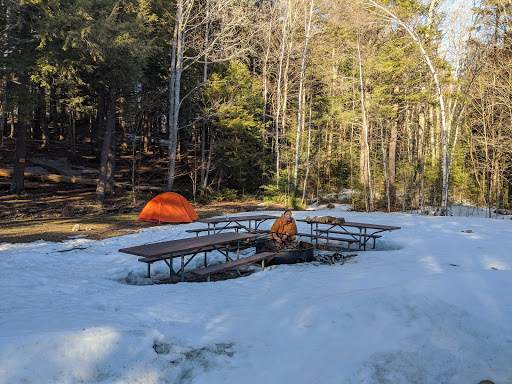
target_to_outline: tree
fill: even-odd
[[[245,48],[241,42],[248,37],[244,28],[249,25],[249,16],[245,9],[245,5],[233,0],[210,0],[208,7],[204,7],[196,0],[177,0],[171,51],[171,58],[169,73],[169,171],[166,189],[171,192],[176,175],[176,166],[178,142],[178,132],[180,128],[179,119],[183,101],[197,90],[205,85],[202,81],[194,87],[186,94],[182,96],[182,77],[184,72],[205,58],[211,63],[228,61],[239,56]],[[208,34],[203,33],[205,28],[209,30]]]
[[[24,173],[27,157],[26,143],[27,139],[27,128],[31,120],[35,102],[30,76],[33,71],[37,60],[36,43],[34,36],[34,28],[40,15],[40,9],[37,1],[13,1],[2,5],[2,22],[5,27],[2,42],[2,49],[4,56],[3,64],[0,68],[6,81],[6,93],[9,103],[5,103],[13,110],[11,119],[16,121],[16,149],[14,167],[10,192],[14,194],[20,194],[24,192]]]
[[[512,5],[508,2],[498,0],[483,2],[477,11],[477,25],[479,32],[471,41],[469,53],[479,65],[474,65],[473,68],[483,66],[485,70],[472,70],[469,74],[474,86],[471,90],[468,110],[465,115],[465,121],[467,125],[466,135],[462,138],[469,149],[469,153],[465,154],[473,166],[473,176],[478,187],[479,195],[477,199],[488,207],[488,216],[492,217],[492,208],[510,204],[510,170],[512,162],[511,140],[512,132],[510,128],[512,121],[510,94],[512,89],[511,79],[512,47],[510,36],[512,21],[511,15]]]
[[[306,65],[308,50],[308,46],[311,35],[311,31],[313,12],[314,0],[310,0],[309,16],[304,18],[308,20],[307,25],[304,26],[305,30],[304,48],[303,50],[300,77],[298,101],[299,106],[297,114],[297,128],[296,137],[295,154],[294,177],[294,189],[298,188],[297,187],[298,170],[299,154],[300,134],[303,126],[302,115],[303,117],[303,103],[305,98],[303,96]],[[307,14],[305,11],[305,15]]]
[[[262,102],[258,84],[254,82],[247,67],[239,62],[233,62],[227,65],[222,75],[215,73],[211,75],[207,91],[210,101],[217,100],[212,107],[211,113],[217,117],[212,126],[216,133],[216,138],[214,147],[215,157],[215,167],[219,173],[219,178],[225,175],[225,186],[242,192],[256,190],[259,186],[259,178],[253,176],[262,172],[263,166],[269,159],[262,157],[261,143],[261,137],[259,133]]]
[[[442,215],[447,215],[448,208],[449,178],[449,166],[450,168],[448,153],[448,131],[447,127],[445,103],[438,72],[424,46],[423,40],[417,32],[407,23],[403,21],[388,8],[381,5],[373,0],[366,0],[366,4],[371,8],[374,8],[380,11],[380,16],[390,24],[396,24],[402,27],[409,35],[413,41],[418,47],[430,71],[436,88],[439,105],[441,112],[442,136],[442,154],[443,158],[442,163],[442,196],[441,211]]]

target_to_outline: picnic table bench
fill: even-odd
[[[367,223],[351,222],[343,222],[333,223],[331,222],[323,223],[316,221],[301,219],[296,221],[304,222],[310,225],[312,236],[314,230],[317,235],[323,233],[327,236],[331,233],[342,234],[348,235],[359,243],[359,249],[363,248],[366,251],[366,245],[369,239],[373,239],[373,248],[375,248],[375,243],[376,239],[382,236],[377,234],[386,231],[391,231],[401,229],[401,227]],[[345,227],[359,229],[359,232],[351,231]],[[327,228],[319,228],[319,225],[325,225],[330,226]],[[368,234],[368,230],[374,231]]]
[[[262,252],[251,256],[229,261],[215,265],[211,265],[203,268],[198,268],[190,271],[190,273],[198,276],[205,277],[206,275],[207,281],[210,281],[210,275],[239,267],[245,265],[258,262],[262,263],[261,267],[263,271],[265,266],[265,262],[270,262],[275,255],[275,252]]]
[[[236,258],[239,259],[240,242],[258,237],[258,234],[245,233],[228,232],[224,233],[174,240],[156,243],[145,244],[128,248],[119,249],[120,252],[141,256],[139,261],[147,263],[148,269],[148,279],[150,276],[150,265],[157,261],[163,261],[168,265],[169,269],[171,282],[173,281],[173,275],[181,274],[181,281],[184,281],[184,269],[199,253],[204,252],[204,266],[207,267],[207,255],[214,250],[218,251],[226,257],[226,262],[232,260],[229,255],[228,246],[236,244]],[[181,268],[176,272],[173,267],[173,258],[181,258]],[[191,256],[186,262],[185,261],[185,256]]]
[[[318,247],[318,239],[323,239],[327,240],[327,244],[329,240],[332,240],[344,242],[348,243],[348,248],[350,251],[350,245],[359,242],[357,239],[349,238],[345,238],[335,237],[327,235],[311,234],[305,233],[301,233],[297,232],[295,236],[303,237],[307,237],[311,239],[315,239],[315,246]],[[258,233],[263,233],[270,234],[271,230],[255,229],[253,229],[249,232]]]
[[[376,239],[382,237],[382,235],[372,234],[361,234],[358,232],[339,231],[333,230],[324,230],[320,229],[319,228],[318,233],[325,233],[330,234],[330,233],[347,235],[354,236],[362,236],[370,238],[374,239],[373,240],[373,248],[375,248],[376,243]],[[358,242],[358,240],[354,239],[352,240],[356,240],[353,242]]]
[[[232,229],[236,226],[240,226],[239,230],[240,229],[245,229],[249,231],[252,228],[257,229],[261,223],[272,219],[274,220],[278,218],[272,215],[262,214],[256,215],[246,215],[236,216],[229,215],[196,220],[195,222],[206,223],[208,227],[203,230],[208,232],[208,234],[212,233],[217,233],[222,231],[226,229]],[[254,228],[252,225],[254,222]]]
[[[244,226],[240,225],[229,225],[220,228],[216,228],[214,233],[218,233],[225,230],[230,229],[235,229],[235,232],[238,232],[239,230],[244,228]],[[209,228],[199,228],[195,229],[190,229],[185,231],[185,232],[190,233],[196,233],[196,237],[197,236],[202,232],[209,232],[212,230]]]

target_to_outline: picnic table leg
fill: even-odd
[[[184,254],[182,251],[181,256],[181,281],[184,282]]]
[[[169,264],[167,265],[169,265],[170,273],[170,283],[173,284],[173,276],[174,272],[173,267],[173,260],[172,255],[169,260]]]
[[[310,236],[311,234],[310,240],[312,244],[313,242],[313,222],[311,222],[309,223],[310,227]],[[316,247],[318,247],[318,241],[316,238],[315,241]]]
[[[237,261],[239,258],[239,249],[240,243],[241,242],[237,241]]]
[[[315,228],[315,232],[317,236],[318,234],[318,223],[316,223]],[[316,242],[316,246],[318,249],[318,237],[315,238]]]
[[[359,250],[361,250],[361,244],[363,247],[364,252],[366,249],[366,228],[360,228],[359,231],[360,231],[359,238]]]
[[[205,251],[204,254],[204,266],[207,267],[207,251]]]
[[[333,229],[335,226],[333,225],[331,225],[331,227],[327,229],[326,236],[327,234],[327,239],[326,241],[328,245],[329,242],[329,231]]]
[[[147,266],[148,266],[147,277],[150,278],[150,267],[151,263],[148,263]]]
[[[358,250],[361,250],[361,242],[362,234],[362,230],[363,229],[359,228],[359,237]]]

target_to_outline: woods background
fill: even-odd
[[[10,172],[10,194],[24,193],[25,167],[30,164],[32,146],[51,152],[57,142],[67,145],[66,155],[74,162],[77,145],[86,143],[99,171],[95,199],[101,203],[116,185],[116,161],[127,161],[132,171],[129,182],[133,197],[141,186],[179,192],[191,199],[207,199],[220,195],[232,198],[254,194],[296,208],[310,199],[347,189],[355,209],[388,211],[437,208],[440,214],[449,214],[450,203],[467,202],[494,209],[508,209],[512,201],[512,0],[457,1],[427,0],[291,0],[287,1],[197,0],[0,0],[1,59],[0,64],[0,161]],[[7,156],[5,148],[9,141],[15,141],[15,158]]]

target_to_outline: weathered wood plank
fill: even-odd
[[[238,259],[215,265],[212,265],[204,268],[200,268],[190,271],[190,273],[200,276],[208,276],[212,274],[222,272],[234,268],[260,261],[273,258],[276,254],[273,252],[263,252],[258,254]]]

